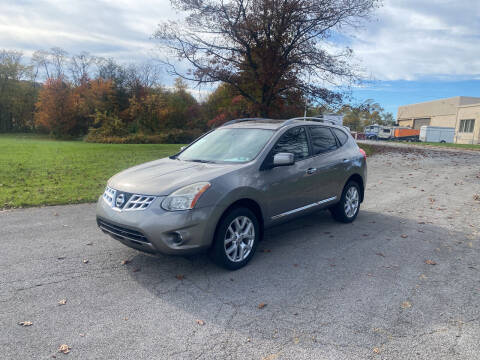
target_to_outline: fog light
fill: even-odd
[[[183,237],[182,236],[179,232],[174,232],[170,235],[172,235],[172,240],[173,244],[178,245],[182,244],[184,241]]]

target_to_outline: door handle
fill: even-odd
[[[317,168],[310,168],[306,170],[307,174],[312,174],[316,172],[317,170]]]

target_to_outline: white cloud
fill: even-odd
[[[150,57],[155,45],[151,38],[159,22],[175,16],[168,0],[155,1],[151,0],[138,1],[116,0],[91,0],[73,1],[51,0],[16,0],[13,4],[12,0],[0,0],[0,47],[5,48],[23,50],[27,55],[38,49],[48,49],[52,47],[60,47],[72,54],[87,51],[99,56],[111,57],[127,61],[143,60]]]
[[[386,0],[384,6],[377,11],[376,15],[377,19],[352,35],[353,40],[351,45],[357,58],[361,60],[363,67],[375,78],[381,80],[414,80],[424,78],[468,78],[479,77],[480,70],[480,2],[476,0],[449,1],[445,0],[437,0],[433,2],[429,0]]]
[[[350,45],[354,50],[355,56],[370,77],[379,80],[412,80],[426,78],[480,78],[480,0],[385,0],[384,6],[377,11],[373,20],[360,30],[350,31]],[[171,7],[169,0],[84,0],[78,1],[46,0],[0,0],[0,48],[23,50],[28,55],[38,49],[48,49],[55,46],[63,48],[71,54],[87,51],[98,56],[113,57],[120,61],[141,61],[153,58],[158,52],[155,41],[151,39],[159,22],[180,17]]]

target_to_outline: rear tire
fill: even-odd
[[[216,231],[213,245],[210,252],[211,259],[218,265],[230,270],[236,270],[241,268],[249,262],[255,253],[260,236],[260,229],[259,222],[256,216],[250,209],[243,207],[237,207],[229,211],[220,221]]]
[[[344,223],[350,223],[354,221],[358,214],[360,207],[360,186],[354,181],[349,181],[345,186],[342,193],[340,201],[330,209],[333,218],[337,221]]]

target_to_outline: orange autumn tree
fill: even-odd
[[[75,136],[80,134],[81,130],[78,121],[77,111],[79,99],[74,96],[71,86],[61,78],[47,80],[39,93],[38,101],[36,104],[35,123],[38,128],[45,129],[57,138]]]

